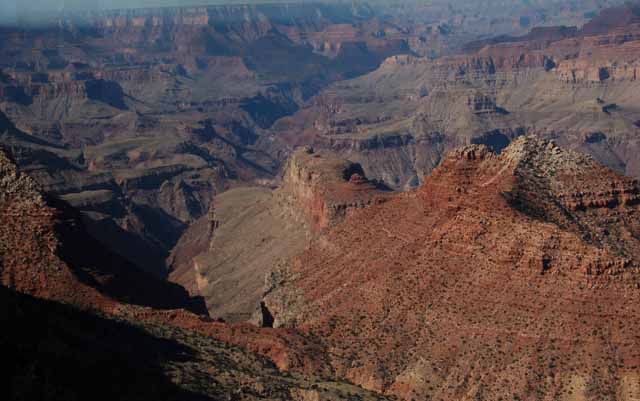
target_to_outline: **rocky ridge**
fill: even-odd
[[[369,206],[382,201],[383,191],[379,190],[376,184],[367,179],[361,166],[350,161],[315,152],[313,148],[306,147],[292,154],[284,170],[281,189],[281,196],[288,198],[293,209],[303,214],[313,229],[318,230],[325,229],[339,222],[347,216],[351,211]]]
[[[450,153],[417,191],[397,195],[385,203],[356,212],[273,275],[272,290],[264,299],[277,327],[297,328],[322,340],[337,373],[364,387],[406,399],[424,398],[459,399],[535,398],[567,400],[604,397],[630,400],[637,396],[636,386],[638,356],[633,318],[639,294],[637,180],[624,177],[582,155],[560,149],[551,142],[523,136],[497,156],[482,144],[465,147]]]

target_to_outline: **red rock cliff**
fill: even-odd
[[[332,366],[342,375],[363,386],[407,399],[562,399],[564,393],[586,398],[619,394],[619,399],[633,400],[639,390],[628,383],[638,377],[640,356],[635,322],[640,298],[640,249],[637,196],[639,189],[637,181],[614,173],[585,156],[561,150],[551,143],[527,137],[518,139],[498,157],[483,146],[466,147],[451,153],[416,192],[401,194],[383,204],[354,213],[280,272],[279,285],[265,300],[278,325],[309,331],[332,350]]]

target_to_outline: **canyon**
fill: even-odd
[[[9,399],[85,398],[336,401],[349,400],[632,400],[640,399],[637,309],[640,293],[640,165],[637,157],[640,128],[640,5],[616,0],[378,1],[365,2],[269,3],[64,12],[0,27],[0,304],[0,345],[14,368],[5,387]],[[103,392],[95,391],[104,379],[114,384]],[[58,368],[72,364],[68,375]]]
[[[317,5],[218,6],[185,8],[136,9],[62,16],[39,29],[1,28],[0,33],[0,110],[5,144],[10,144],[18,163],[31,173],[47,192],[56,194],[82,210],[93,235],[139,267],[164,278],[168,274],[164,259],[188,226],[207,212],[212,196],[232,187],[275,177],[287,150],[271,148],[259,142],[276,120],[297,111],[301,103],[330,82],[363,74],[376,68],[387,56],[410,52],[403,38],[378,38],[372,35],[372,12],[367,6]]]
[[[209,210],[212,197],[229,189],[275,179],[296,144],[311,144],[306,127],[286,129],[288,117],[306,113],[307,105],[321,102],[323,90],[334,83],[376,72],[391,57],[402,55],[424,56],[428,59],[459,52],[470,41],[493,36],[525,34],[533,25],[582,25],[601,9],[619,3],[611,0],[580,0],[574,5],[548,0],[534,6],[514,1],[499,5],[461,2],[352,3],[288,3],[84,11],[46,15],[42,21],[0,27],[0,117],[4,143],[10,143],[18,163],[32,174],[46,191],[60,196],[82,211],[90,233],[139,268],[165,278],[170,267],[165,260],[184,232]],[[388,174],[369,170],[371,164],[346,153],[342,155],[362,164],[369,175],[395,188],[406,182],[419,182],[421,167],[391,166]]]
[[[303,335],[291,330],[266,331],[250,325],[231,325],[210,318],[202,300],[190,297],[183,288],[127,265],[124,259],[114,254],[88,235],[77,212],[64,203],[44,195],[36,182],[17,168],[13,160],[3,152],[0,156],[0,284],[0,318],[4,328],[0,341],[7,360],[13,366],[8,385],[2,390],[11,398],[47,399],[58,392],[101,399],[127,396],[147,400],[151,393],[167,399],[219,400],[234,397],[249,400],[266,398],[304,401],[308,399],[339,400],[366,399],[378,400],[382,397],[347,383],[329,378],[317,345]],[[96,395],[95,386],[107,377],[113,380],[108,391]],[[61,364],[71,369],[61,376]],[[285,375],[286,371],[298,372],[297,376]],[[126,374],[118,374],[124,367]]]
[[[239,384],[245,397],[270,394],[279,399],[341,399],[424,398],[463,399],[508,398],[525,399],[634,399],[637,395],[637,345],[635,310],[639,288],[638,273],[640,184],[637,179],[622,176],[587,156],[532,136],[522,136],[497,154],[485,145],[467,145],[451,152],[418,189],[402,193],[386,191],[361,175],[361,166],[310,148],[302,148],[291,157],[281,186],[259,202],[296,214],[283,220],[298,223],[304,230],[291,232],[296,236],[305,235],[303,246],[294,250],[295,255],[275,262],[265,249],[250,248],[260,261],[274,263],[271,271],[254,270],[253,282],[241,281],[240,294],[255,284],[258,273],[266,272],[252,324],[215,321],[208,316],[202,300],[191,298],[179,287],[129,268],[94,242],[93,248],[79,242],[87,239],[80,219],[58,202],[43,195],[36,182],[18,170],[10,158],[1,158],[2,285],[37,299],[0,291],[10,305],[67,316],[74,323],[93,319],[91,310],[102,312],[100,326],[119,324],[121,336],[145,335],[173,341],[196,350],[199,360],[211,361],[232,353],[235,363],[211,375],[230,378],[205,387],[197,381],[206,365],[191,366],[177,388],[196,388],[196,394],[225,394]],[[260,214],[240,203],[245,220],[227,212],[209,214],[210,242],[204,240],[205,253],[194,257],[195,262],[213,257],[229,263],[214,246],[263,242],[265,234],[258,229],[256,239],[234,236],[256,227]],[[221,196],[254,198],[256,189],[237,189]],[[294,375],[292,379],[261,367],[271,364]],[[227,312],[241,310],[231,296]],[[284,240],[275,237],[264,248],[275,247]],[[224,373],[237,369],[245,372],[240,378]],[[172,365],[172,376],[187,365]],[[214,274],[224,276],[230,267],[224,267]]]
[[[340,155],[361,164],[369,176],[399,190],[415,187],[438,165],[448,151],[465,144],[484,143],[499,151],[517,136],[535,134],[555,141],[562,146],[591,154],[599,161],[628,175],[639,176],[635,147],[638,130],[637,87],[638,55],[638,8],[624,6],[606,11],[579,29],[562,27],[539,27],[522,37],[501,37],[467,44],[465,52],[433,60],[407,55],[390,56],[376,71],[355,79],[336,83],[319,93],[300,111],[277,122],[281,140],[289,144],[310,143],[319,148],[331,149]]]

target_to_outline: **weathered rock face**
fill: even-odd
[[[326,229],[345,218],[351,211],[377,203],[381,201],[382,192],[377,189],[376,185],[366,179],[361,166],[349,161],[317,153],[312,148],[307,147],[292,154],[283,173],[282,195],[289,200],[293,208],[304,215],[313,229],[318,230]]]
[[[483,145],[470,145],[450,154],[417,191],[397,195],[390,201],[356,212],[274,274],[274,289],[264,299],[277,327],[299,328],[320,339],[331,354],[331,363],[336,372],[365,387],[409,399],[535,399],[615,398],[630,401],[639,395],[632,384],[638,378],[638,347],[634,317],[640,297],[639,235],[637,194],[640,190],[637,180],[618,175],[586,156],[562,150],[550,142],[524,136],[497,155]]]
[[[640,13],[634,6],[628,5],[617,8],[607,9],[580,29],[562,27],[533,29],[529,34],[521,37],[505,37],[472,43],[466,49],[475,56],[461,58],[466,68],[462,70],[458,66],[458,72],[483,73],[502,73],[528,69],[544,68],[553,72],[560,80],[580,84],[597,83],[609,80],[618,80],[635,81],[637,77],[637,64],[640,47]],[[614,19],[610,15],[618,15]],[[452,62],[445,59],[444,63]]]
[[[276,266],[304,250],[311,240],[338,223],[355,211],[383,201],[386,194],[365,178],[358,165],[325,152],[315,152],[310,148],[303,148],[293,153],[286,165],[280,188],[273,190],[262,188],[236,188],[216,197],[209,215],[199,220],[189,228],[173,252],[170,279],[182,285],[195,295],[204,296],[211,314],[232,322],[254,321],[260,325],[268,325],[263,316],[269,313],[260,309],[260,300],[265,290],[265,278],[269,281]]]

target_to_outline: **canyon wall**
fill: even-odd
[[[451,152],[418,190],[396,195],[384,203],[355,213],[274,273],[264,302],[276,327],[299,328],[320,339],[331,352],[331,364],[337,373],[366,388],[408,400],[419,398],[465,399],[506,397],[570,399],[604,394],[631,401],[638,392],[627,384],[637,376],[635,340],[626,314],[638,295],[639,268],[635,256],[639,249],[636,220],[638,181],[618,174],[596,163],[591,157],[563,150],[551,142],[530,137],[518,138],[498,156],[483,145],[471,145]]]
[[[236,188],[217,196],[207,217],[201,219],[189,229],[173,250],[170,279],[188,288],[192,294],[204,296],[211,314],[232,322],[251,321],[260,325],[269,325],[268,312],[261,307],[260,300],[267,288],[264,283],[273,273],[278,265],[299,253],[314,240],[356,211],[383,202],[388,194],[366,179],[359,165],[324,152],[316,152],[307,146],[296,151],[290,156],[277,189],[255,188]]]
[[[640,55],[636,9],[626,5],[614,12],[625,17],[612,25],[606,14],[596,17],[584,28],[549,27],[533,29],[529,34],[519,37],[506,36],[470,43],[465,52],[433,60],[412,55],[396,55],[386,59],[376,71],[355,79],[333,84],[311,100],[294,116],[283,118],[277,126],[282,141],[295,144],[298,136],[320,148],[328,148],[362,165],[367,175],[397,189],[415,187],[439,164],[449,150],[465,144],[484,143],[499,152],[516,137],[527,134],[536,134],[555,140],[563,146],[592,154],[600,162],[633,176],[640,175],[640,167],[635,158],[636,145],[633,138],[638,132],[637,100],[638,68]]]
[[[375,14],[366,5],[326,4],[272,5],[159,8],[80,13],[50,17],[55,20],[36,29],[0,28],[0,112],[14,124],[9,136],[22,167],[30,171],[46,191],[65,198],[81,209],[92,234],[140,267],[163,277],[167,274],[165,259],[185,229],[206,213],[213,195],[235,186],[274,178],[290,150],[279,145],[263,146],[274,122],[295,112],[309,98],[331,82],[369,72],[390,55],[410,52],[403,38],[373,37]]]

